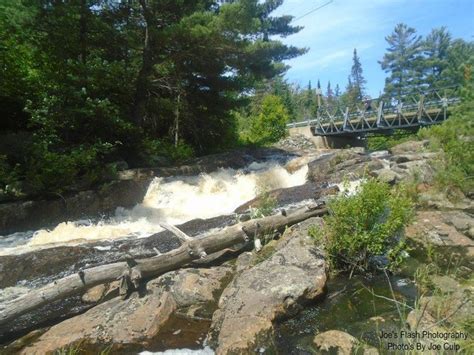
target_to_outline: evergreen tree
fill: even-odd
[[[472,71],[474,70],[474,42],[468,42],[461,39],[457,39],[452,41],[448,51],[447,59],[449,66],[442,72],[442,79],[448,86],[460,85],[464,85],[474,78]]]
[[[360,59],[357,54],[357,50],[354,48],[353,55],[353,64],[351,70],[352,93],[351,95],[354,100],[360,102],[362,101],[365,94],[365,87],[366,81],[363,75],[362,65],[361,64]]]
[[[411,93],[415,92],[420,81],[420,64],[422,44],[421,36],[416,35],[416,30],[402,23],[395,26],[394,32],[385,38],[389,46],[383,58],[380,62],[382,69],[389,74],[385,82],[385,94],[389,97],[401,97],[406,93]]]
[[[307,88],[305,94],[304,109],[305,107],[305,116],[312,115],[315,110],[316,106],[315,99],[315,93],[313,89],[312,88],[311,80],[309,80]]]
[[[326,92],[326,96],[327,104],[328,106],[332,106],[334,102],[334,94],[332,90],[330,81],[328,81],[327,89]]]
[[[444,26],[440,28],[433,29],[423,42],[423,49],[424,57],[422,62],[423,78],[423,84],[428,88],[433,88],[446,86],[446,80],[443,80],[443,72],[449,67],[450,63],[448,60],[449,50],[451,43],[451,36]]]
[[[247,103],[246,93],[254,89],[258,83],[269,80],[285,72],[283,61],[301,55],[305,50],[283,44],[277,37],[299,32],[300,27],[290,26],[292,16],[273,16],[273,12],[284,0],[251,0],[218,2],[211,0],[184,1],[154,0],[121,1],[93,0],[58,1],[8,0],[0,2],[0,107],[2,122],[0,129],[28,129],[32,140],[20,160],[8,162],[13,165],[20,164],[19,175],[28,177],[37,190],[57,192],[74,180],[87,180],[89,184],[100,180],[105,162],[124,158],[132,166],[148,164],[148,157],[169,153],[164,148],[170,141],[177,145],[184,141],[201,154],[235,141],[236,125],[232,111]],[[10,122],[19,122],[17,114],[26,112],[23,124],[10,127]],[[0,152],[0,161],[6,155],[11,159],[11,152]],[[8,118],[3,120],[5,110]]]
[[[334,91],[334,96],[337,101],[341,95],[341,93],[340,89],[339,84],[336,84]]]
[[[296,121],[296,109],[291,87],[281,76],[277,76],[272,82],[272,94],[279,97],[281,101],[285,107],[288,113],[290,121]]]

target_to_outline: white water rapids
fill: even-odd
[[[87,221],[70,221],[61,223],[51,230],[44,229],[27,233],[18,233],[0,238],[4,240],[0,254],[8,254],[57,245],[86,243],[91,241],[106,240],[129,237],[146,237],[162,230],[158,223],[163,222],[175,225],[197,218],[209,218],[221,215],[231,214],[237,207],[254,198],[261,192],[278,188],[285,188],[301,185],[305,183],[308,168],[306,164],[298,164],[298,160],[294,160],[284,168],[276,162],[253,163],[244,169],[220,169],[212,173],[189,177],[155,178],[149,186],[143,202],[130,209],[118,208],[113,217],[94,223]],[[19,246],[9,245],[6,241],[14,239],[25,240],[24,244]]]

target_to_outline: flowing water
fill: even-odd
[[[212,173],[189,177],[156,178],[152,181],[142,202],[131,209],[118,208],[112,217],[97,221],[83,220],[63,222],[50,230],[45,229],[0,237],[0,254],[10,254],[58,245],[66,245],[124,238],[143,238],[162,230],[159,224],[165,222],[175,225],[198,218],[209,218],[233,213],[237,207],[254,198],[261,192],[279,188],[285,188],[303,185],[306,181],[307,161],[295,159],[284,166],[278,162],[252,163],[244,169],[221,169]],[[297,317],[278,323],[276,329],[276,341],[279,354],[314,354],[313,338],[315,334],[326,330],[337,329],[348,332],[370,344],[379,346],[377,332],[381,329],[396,327],[400,321],[398,310],[394,303],[374,296],[368,289],[376,294],[389,298],[393,296],[388,285],[389,281],[398,299],[404,300],[408,305],[412,305],[416,297],[416,287],[412,280],[415,268],[426,262],[419,256],[426,253],[420,252],[407,259],[407,269],[399,276],[390,276],[389,280],[384,275],[368,278],[357,276],[348,281],[346,275],[329,279],[327,296],[317,304],[306,308]],[[166,338],[172,342],[148,350],[164,350],[156,353],[145,351],[140,354],[213,354],[213,350],[206,346],[205,337],[209,324],[195,325],[184,325],[180,321],[169,328],[170,335]],[[354,181],[347,184],[338,184],[341,191],[350,194],[356,193],[360,181]],[[20,294],[28,291],[27,287],[14,287],[14,291]],[[175,333],[181,338],[189,330],[186,341],[179,340],[173,341]],[[10,298],[7,292],[0,293],[0,304],[3,298]]]
[[[94,241],[131,237],[141,238],[149,236],[162,230],[158,223],[164,222],[175,225],[197,218],[209,218],[222,215],[230,214],[240,205],[254,198],[261,192],[279,188],[286,188],[305,184],[308,167],[304,164],[296,167],[294,162],[288,170],[276,161],[262,163],[252,163],[244,169],[220,169],[212,173],[207,173],[189,177],[155,178],[149,186],[143,202],[130,209],[118,208],[113,217],[98,221],[83,220],[63,222],[51,230],[45,229],[32,232],[18,233],[0,237],[0,255],[21,252],[28,250],[67,244],[76,244]]]

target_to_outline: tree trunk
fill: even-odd
[[[142,126],[146,113],[146,106],[148,95],[149,76],[151,75],[153,67],[153,56],[152,52],[153,48],[153,32],[156,26],[156,22],[151,11],[148,7],[146,0],[138,0],[142,8],[145,22],[145,31],[144,46],[142,56],[142,64],[136,82],[134,101],[132,116],[134,123],[138,126]]]
[[[215,253],[239,243],[247,243],[260,236],[278,231],[283,231],[286,227],[315,216],[320,216],[327,213],[326,208],[301,208],[289,214],[285,213],[248,221],[231,226],[206,237],[199,237],[192,238],[175,233],[183,242],[180,247],[169,252],[151,258],[139,260],[130,260],[91,268],[55,281],[45,286],[33,291],[6,304],[0,315],[0,325],[4,325],[22,315],[58,300],[79,294],[94,286],[116,280],[121,278],[124,291],[122,294],[128,294],[132,290],[136,288],[141,279],[147,279],[158,276],[191,263],[193,260],[206,258],[208,254]],[[166,229],[174,230],[171,226],[163,225]]]
[[[80,24],[79,33],[80,55],[82,64],[86,64],[87,58],[87,4],[87,0],[81,0],[80,13]]]
[[[178,145],[179,137],[179,125],[180,111],[181,93],[182,92],[178,91],[177,100],[175,111],[175,115],[174,142],[175,147],[179,146]]]

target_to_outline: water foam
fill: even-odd
[[[180,177],[168,179],[158,177],[152,181],[144,198],[143,202],[131,209],[117,208],[115,216],[109,219],[94,223],[82,221],[72,221],[61,223],[51,230],[44,229],[35,232],[28,242],[28,247],[37,247],[55,244],[75,244],[93,241],[114,239],[128,237],[145,237],[162,230],[158,223],[163,222],[176,225],[197,218],[208,218],[232,213],[237,207],[254,198],[260,191],[297,186],[305,183],[308,168],[306,164],[297,169],[287,170],[274,162],[268,163],[253,163],[243,170],[221,169],[215,172],[191,177]]]
[[[205,348],[201,349],[194,350],[188,349],[172,349],[161,352],[157,352],[143,351],[138,354],[141,355],[212,355],[216,353],[211,349],[212,348],[206,346]]]

